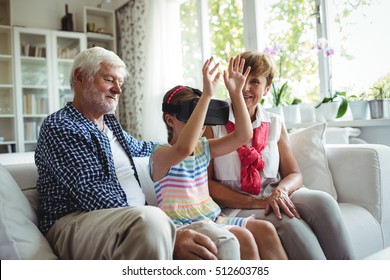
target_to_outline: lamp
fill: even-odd
[[[111,0],[103,0],[98,4],[97,5],[98,8],[102,8],[102,5],[106,3],[111,3]]]

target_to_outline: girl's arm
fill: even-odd
[[[220,74],[218,71],[214,76],[214,74],[220,64],[218,63],[210,69],[213,58],[209,58],[204,64],[202,69],[203,77],[203,92],[189,119],[185,124],[174,117],[170,116],[172,123],[174,136],[171,146],[163,146],[156,150],[152,155],[152,161],[153,165],[152,172],[152,179],[155,181],[164,177],[167,173],[170,167],[179,163],[193,153],[200,136],[201,136],[208,107],[217,85]],[[181,130],[180,125],[185,125]]]
[[[250,67],[247,68],[246,72],[242,74],[244,66],[245,60],[240,58],[240,54],[234,58],[231,58],[229,64],[228,71],[224,71],[224,81],[229,93],[232,102],[236,123],[235,131],[221,138],[209,140],[211,154],[211,158],[217,157],[229,153],[233,151],[251,139],[253,134],[250,117],[244,100],[242,90],[245,84],[245,81],[250,71]]]

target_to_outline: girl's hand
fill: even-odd
[[[212,97],[218,84],[218,81],[221,75],[221,73],[220,72],[216,72],[218,67],[219,67],[219,63],[220,62],[216,63],[212,68],[211,65],[214,60],[212,56],[210,59],[207,59],[203,66],[202,70],[203,76],[203,94],[208,95]]]
[[[249,66],[246,70],[244,74],[242,74],[244,68],[245,60],[241,58],[239,54],[238,56],[234,57],[236,58],[231,57],[229,63],[228,70],[224,72],[224,79],[225,85],[228,90],[230,95],[233,94],[241,94],[243,88],[245,84],[246,79],[249,74],[251,68]]]

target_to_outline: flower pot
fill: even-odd
[[[315,106],[316,105],[310,104],[303,103],[299,104],[301,118],[301,122],[307,122],[311,123],[316,121]]]
[[[286,124],[296,124],[301,123],[301,118],[300,109],[299,105],[291,105],[283,107],[284,119]]]
[[[325,121],[323,120],[330,121],[334,121],[336,118],[339,107],[341,103],[340,101],[334,101],[332,102],[324,103],[320,105],[321,106],[316,109],[316,117],[317,121]]]
[[[389,112],[388,105],[389,101],[386,99],[380,99],[378,100],[370,100],[369,103],[370,110],[371,116],[372,119],[385,118],[386,118],[389,116]]]
[[[354,101],[349,101],[349,106],[351,110],[352,115],[354,120],[365,119],[369,119],[370,117],[369,103],[368,100],[356,100]]]
[[[266,110],[269,112],[279,115],[284,122],[284,115],[283,108],[282,106],[278,106],[276,107],[267,108]]]
[[[390,99],[386,99],[387,103],[386,106],[387,104],[387,113],[386,118],[390,119]]]

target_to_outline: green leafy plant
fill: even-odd
[[[275,59],[276,56],[279,56],[278,65],[278,77],[276,81],[272,82],[270,92],[271,92],[271,96],[270,100],[271,104],[275,107],[288,105],[289,94],[287,92],[289,88],[288,85],[288,81],[286,81],[280,86],[283,80],[282,79],[283,74],[282,71],[283,70],[284,54],[283,50],[281,46],[276,44],[271,48],[267,47],[262,51]]]
[[[369,98],[367,94],[365,93],[367,92],[363,92],[357,95],[353,95],[347,96],[347,100],[350,101],[355,101],[368,100]]]
[[[346,97],[346,92],[341,92],[337,91],[330,97],[326,97],[314,108],[319,108],[322,104],[331,102],[340,101],[341,101],[341,103],[338,109],[337,115],[336,118],[340,118],[345,115],[346,112],[348,108],[348,101]]]
[[[293,99],[290,103],[290,105],[297,105],[303,102],[302,101],[302,100],[298,98],[293,98]]]
[[[385,99],[389,97],[389,96],[386,92],[385,88],[385,84],[383,84],[375,86],[372,88],[373,92],[369,95],[370,97],[370,99],[375,100]]]
[[[275,107],[282,106],[286,105],[285,99],[287,95],[286,90],[287,92],[288,86],[288,82],[286,81],[282,86],[278,88],[276,87],[274,81],[271,85],[271,93],[272,97],[271,99],[272,103]]]

